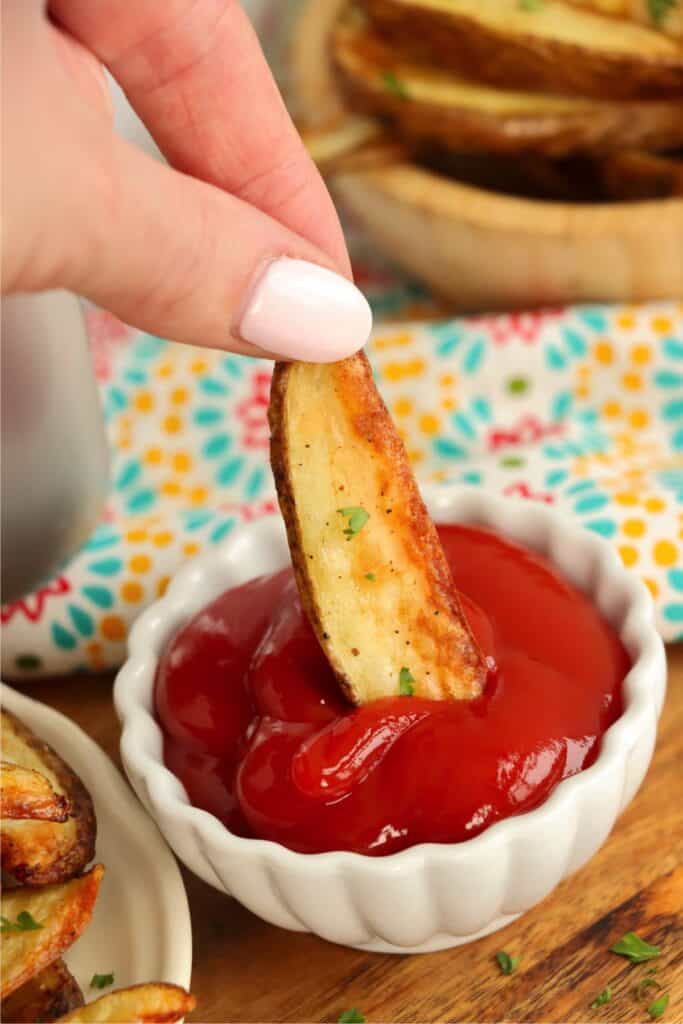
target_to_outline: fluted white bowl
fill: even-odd
[[[234,897],[264,920],[291,930],[312,932],[328,940],[361,949],[389,952],[425,952],[462,944],[502,927],[545,897],[560,881],[584,864],[604,843],[616,819],[636,793],[649,767],[666,686],[666,664],[662,642],[656,630],[651,599],[645,587],[623,568],[612,546],[548,506],[492,496],[474,489],[438,487],[425,495],[435,522],[460,522],[486,526],[550,558],[562,573],[587,594],[617,630],[633,662],[624,684],[624,712],[606,733],[594,765],[558,785],[547,801],[533,811],[500,821],[470,841],[453,844],[421,844],[389,856],[374,858],[342,851],[310,855],[294,852],[274,842],[235,836],[212,814],[192,806],[180,781],[164,766],[161,731],[154,715],[153,686],[159,657],[177,630],[224,590],[287,565],[289,556],[282,520],[274,515],[242,526],[220,545],[195,558],[176,575],[165,594],[138,619],[129,638],[129,657],[116,678],[115,703],[122,724],[121,755],[130,781],[180,859],[207,883]]]

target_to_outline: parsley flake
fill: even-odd
[[[369,514],[363,507],[347,507],[337,509],[338,514],[347,519],[347,526],[343,531],[349,541],[357,535],[367,522],[369,518]]]
[[[22,911],[18,914],[16,922],[12,922],[5,916],[0,916],[0,933],[15,932],[24,932],[42,929],[43,925],[37,922],[28,911]]]
[[[650,944],[643,940],[634,932],[627,932],[617,943],[610,948],[611,951],[630,960],[633,963],[642,963],[660,956],[660,949]]]
[[[376,581],[376,577],[374,573],[370,572],[365,575],[366,579],[372,582]]]
[[[656,25],[661,25],[667,16],[670,10],[678,6],[678,0],[648,0],[648,8],[651,19]]]
[[[610,986],[608,984],[590,1005],[590,1009],[595,1009],[610,1002],[612,997],[612,991]]]
[[[401,696],[412,697],[414,694],[414,689],[413,684],[415,680],[410,671],[407,667],[401,667],[399,674],[399,693]]]
[[[534,12],[543,8],[544,4],[544,0],[518,0],[518,8],[527,12]]]
[[[661,1017],[667,1008],[669,1001],[669,994],[667,993],[660,997],[647,1008],[647,1012],[651,1019],[657,1019]]]
[[[515,972],[520,962],[521,957],[511,957],[506,951],[499,951],[496,955],[496,959],[501,971],[505,975],[510,975]]]
[[[90,988],[102,989],[113,985],[114,981],[114,972],[107,974],[94,974],[90,982]]]
[[[355,1008],[353,1008],[342,1013],[338,1019],[338,1024],[365,1024],[365,1018],[361,1012]]]
[[[392,70],[387,70],[382,73],[382,80],[387,91],[392,93],[401,99],[409,99],[409,94],[405,85]]]

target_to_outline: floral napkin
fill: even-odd
[[[420,482],[457,482],[559,507],[614,544],[625,565],[644,580],[655,600],[659,627],[665,640],[683,639],[683,306],[667,303],[636,307],[593,306],[426,322],[386,320],[387,316],[422,315],[431,305],[418,289],[365,266],[357,277],[373,301],[380,322],[367,349],[379,386],[401,432]],[[8,679],[109,668],[123,661],[127,631],[140,610],[163,593],[172,574],[184,560],[227,537],[239,522],[277,511],[268,458],[267,411],[270,364],[214,351],[199,350],[133,331],[103,311],[91,308],[86,314],[112,454],[111,493],[98,529],[64,571],[26,599],[3,608],[2,672]]]

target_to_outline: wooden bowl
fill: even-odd
[[[327,178],[333,194],[387,256],[462,311],[506,309],[552,304],[599,301],[630,302],[683,297],[683,198],[592,204],[554,202],[514,197],[480,189],[439,175],[408,161],[389,165],[336,171]],[[329,32],[346,0],[302,0],[289,49],[286,87],[290,106],[298,123],[310,132],[348,116],[337,88],[329,53]]]

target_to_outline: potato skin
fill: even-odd
[[[38,737],[14,715],[3,708],[1,720],[3,749],[15,762],[40,771],[68,800],[71,816],[63,824],[44,821],[4,821],[0,838],[0,855],[6,885],[18,884],[33,887],[57,883],[78,875],[92,859],[95,851],[96,821],[92,799],[80,779],[53,749]]]
[[[39,1020],[45,1024],[50,1024],[59,1020],[66,1014],[84,1005],[84,998],[80,987],[62,959],[58,959],[24,984],[0,1004],[0,1018],[12,1024],[31,1024]]]
[[[178,986],[160,982],[151,982],[113,991],[73,1011],[62,1018],[63,1024],[119,1024],[123,1021],[135,1021],[144,1024],[170,1024],[179,1020],[195,1008],[196,1002],[193,996]]]
[[[615,151],[625,147],[640,147],[652,150],[674,149],[683,143],[683,100],[635,101],[619,102],[502,91],[465,80],[454,72],[452,76],[402,59],[377,33],[342,22],[336,26],[332,40],[332,51],[341,84],[352,110],[390,117],[399,137],[409,143],[438,142],[443,148],[462,153],[484,152],[497,154],[536,153],[556,158],[578,153],[590,154]],[[402,87],[403,95],[387,88],[383,76],[390,71]],[[450,92],[450,102],[444,102],[444,88]],[[413,83],[420,86],[419,93],[410,88]]]
[[[507,87],[617,99],[648,98],[683,95],[683,47],[672,39],[670,52],[645,52],[644,45],[631,52],[613,51],[597,37],[590,47],[540,35],[509,30],[502,17],[498,26],[486,25],[476,16],[477,4],[470,4],[468,9],[433,9],[426,0],[362,0],[363,5],[383,36],[407,53],[441,63],[444,68],[456,67],[467,77]],[[577,9],[568,11],[579,17],[593,17],[597,26],[602,22],[607,36],[615,21]],[[649,37],[662,38],[660,33],[642,27],[644,42]],[[517,0],[501,0],[501,8],[508,8]],[[529,12],[530,19],[539,12]]]
[[[269,416],[271,428],[271,461],[302,605],[342,689],[352,702],[360,704],[382,697],[398,695],[401,668],[412,673],[415,695],[433,699],[470,698],[482,693],[487,667],[464,618],[440,541],[419,493],[402,443],[375,386],[366,356],[359,354],[335,364],[277,364],[273,378]],[[343,506],[357,507],[368,513],[367,525],[351,538],[344,534]]]
[[[56,794],[47,779],[37,771],[25,768],[15,764],[3,761],[0,765],[0,811],[2,819],[15,820],[45,820],[65,823],[69,814],[69,805],[66,797]]]

